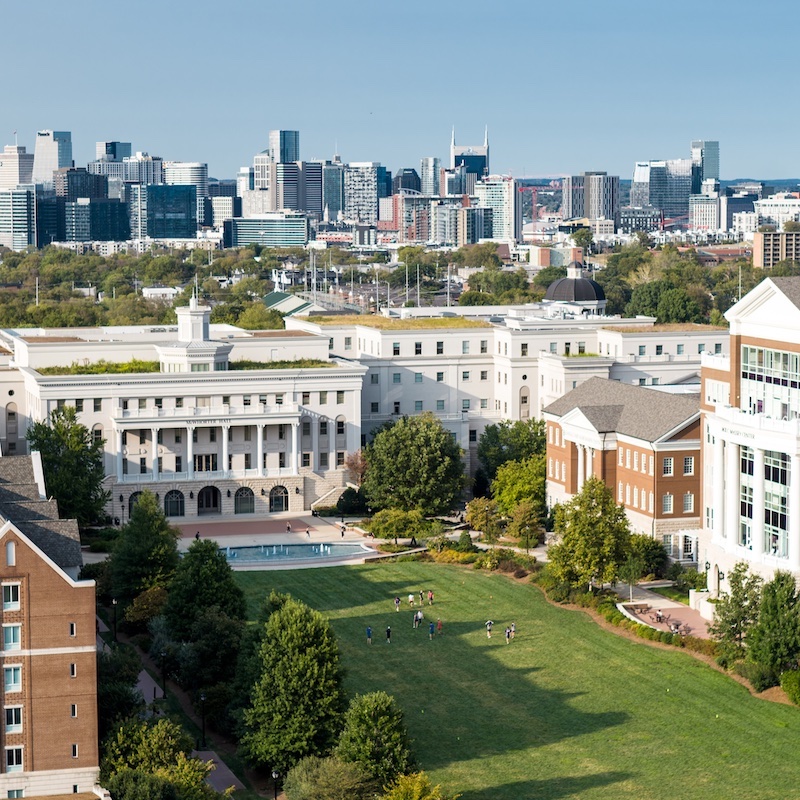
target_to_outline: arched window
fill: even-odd
[[[221,500],[220,490],[213,486],[205,486],[198,494],[198,515],[211,514],[220,514]]]
[[[235,506],[234,510],[236,514],[250,514],[255,512],[255,499],[253,491],[248,487],[240,487],[235,494]]]
[[[141,496],[141,492],[135,492],[130,495],[128,502],[128,507],[129,515],[131,515],[136,504]]]
[[[270,490],[269,499],[269,508],[270,512],[282,512],[288,510],[288,502],[289,498],[287,489],[283,486],[275,486]]]
[[[164,512],[167,517],[181,517],[185,515],[185,501],[183,493],[177,490],[171,490],[166,493],[164,503]]]
[[[100,445],[103,443],[104,439],[103,432],[103,426],[98,424],[92,427],[92,438],[94,443]]]

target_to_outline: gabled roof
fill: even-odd
[[[38,486],[31,456],[0,457],[0,521],[10,521],[57,565],[64,570],[82,566],[79,534],[76,521],[59,519],[57,501],[43,497]]]
[[[562,417],[577,408],[599,433],[612,432],[651,442],[657,441],[699,415],[700,396],[696,394],[684,394],[676,395],[600,378],[591,378],[543,409],[544,413]]]
[[[800,277],[776,277],[770,279],[773,284],[800,310]]]

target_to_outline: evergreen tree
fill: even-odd
[[[728,574],[729,591],[718,598],[714,611],[714,621],[709,627],[709,631],[720,646],[722,659],[730,661],[745,656],[745,643],[752,628],[758,618],[761,596],[761,577],[749,574],[746,562],[739,562]]]
[[[308,756],[299,761],[288,773],[284,785],[284,789],[287,800],[373,800],[376,796],[376,786],[359,764],[344,761],[336,757],[321,758],[316,756]]]
[[[794,577],[790,572],[778,571],[773,579],[765,584],[762,589],[758,617],[747,638],[748,648],[748,657],[755,662],[772,670],[776,675],[790,668],[796,668],[800,654],[800,602]]]

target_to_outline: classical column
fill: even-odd
[[[724,441],[717,433],[713,449],[713,475],[711,476],[713,489],[712,493],[713,503],[712,509],[714,522],[712,536],[715,541],[721,542],[725,537],[724,489],[725,485],[724,478]]]
[[[789,492],[788,507],[788,527],[789,569],[796,573],[800,570],[800,454],[791,454],[790,461]]]
[[[319,468],[318,459],[318,455],[319,433],[318,428],[319,422],[312,419],[310,422],[311,434],[311,468],[315,471]]]
[[[118,429],[116,431],[116,464],[117,482],[122,482],[123,478],[123,446],[122,442],[123,438],[122,434],[122,430]]]
[[[576,444],[577,456],[577,483],[576,492],[580,492],[583,486],[585,479],[585,459],[584,446]]]
[[[231,426],[229,425],[221,425],[222,447],[222,465],[221,467],[222,471],[227,473],[229,460],[229,437]]]
[[[754,448],[753,496],[753,515],[751,527],[751,546],[754,556],[761,556],[765,549],[764,540],[765,478],[765,450],[758,448]]]
[[[159,479],[158,460],[158,428],[154,426],[151,430],[151,447],[152,471],[153,481],[157,481]]]
[[[587,456],[587,478],[593,477],[594,473],[594,456],[595,452],[593,448],[586,447],[585,449]]]
[[[186,429],[187,441],[187,471],[189,480],[194,478],[194,427],[188,424]]]
[[[264,435],[265,423],[259,423],[256,425],[257,437],[257,467],[259,476],[264,475]]]
[[[724,534],[729,541],[738,542],[738,526],[740,494],[740,469],[739,446],[732,442],[726,442],[725,489],[725,523]]]
[[[292,430],[291,450],[290,454],[291,474],[294,476],[298,475],[298,458],[299,460],[298,434],[299,422],[296,421],[291,424]]]
[[[328,469],[333,470],[336,466],[335,422],[333,419],[328,419],[328,438],[329,460],[329,464]]]

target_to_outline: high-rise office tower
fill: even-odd
[[[463,165],[466,169],[467,175],[465,193],[472,194],[475,183],[488,175],[490,170],[489,157],[488,126],[487,126],[483,145],[456,145],[454,128],[452,133],[450,151],[450,169]]]
[[[301,208],[308,213],[312,214],[321,220],[323,213],[323,165],[319,162],[299,162],[300,170],[302,179],[301,183],[303,192]]]
[[[652,206],[662,211],[669,218],[688,216],[689,200],[695,179],[696,172],[690,159],[675,159],[662,161],[636,162],[631,188],[630,201],[631,206],[638,207]]]
[[[92,198],[99,199],[108,197],[108,181],[105,176],[90,173],[86,168],[79,168],[69,167],[56,170],[53,177],[56,196],[72,202],[79,198]]]
[[[23,250],[28,246],[36,244],[36,210],[35,193],[33,184],[22,187],[0,189],[0,244],[13,250]]]
[[[333,161],[325,161],[322,165],[322,190],[323,218],[327,221],[336,221],[344,208],[344,166],[339,156],[335,155]]]
[[[585,180],[583,175],[577,176],[565,176],[562,180],[562,217],[564,220],[581,218],[585,216]]]
[[[416,192],[421,192],[421,182],[420,177],[413,168],[401,168],[396,174],[393,179],[392,186],[392,193],[397,194],[401,189],[410,190]]]
[[[619,176],[608,176],[606,172],[586,172],[578,176],[566,176],[562,182],[562,214],[564,219],[587,218],[592,220],[601,219],[614,220],[615,228],[619,225],[620,215],[619,188]]]
[[[197,210],[196,187],[192,185],[156,185],[128,184],[128,201],[131,235],[134,239],[155,238],[194,238],[197,231]]]
[[[435,196],[440,194],[439,182],[439,178],[441,166],[440,159],[435,157],[422,157],[420,164],[420,190],[423,195]]]
[[[34,154],[26,152],[25,146],[7,145],[0,155],[0,188],[16,188],[17,185],[33,183]]]
[[[120,162],[125,158],[131,156],[132,152],[132,148],[131,143],[127,142],[110,141],[96,142],[96,160],[105,160],[109,161]]]
[[[522,222],[522,211],[517,189],[517,183],[514,179],[504,176],[488,176],[475,184],[475,193],[480,207],[492,209],[492,238],[496,240],[509,241],[517,241],[521,240]]]
[[[205,200],[208,196],[208,164],[199,162],[189,162],[167,161],[163,163],[163,173],[164,183],[168,185],[191,185],[196,187],[197,207],[197,219],[202,223],[204,222],[205,208]]]
[[[455,196],[467,194],[467,178],[466,167],[462,165],[452,169],[441,169],[439,181],[439,194],[442,196]]]
[[[71,133],[67,131],[42,130],[37,132],[34,156],[33,182],[38,184],[53,185],[53,173],[56,169],[73,166]]]
[[[123,178],[127,183],[158,184],[163,184],[163,158],[151,156],[145,152],[138,152],[133,156],[123,158]]]
[[[387,187],[387,170],[378,162],[354,162],[345,166],[344,173],[344,214],[347,219],[370,225],[376,224],[378,217],[378,202],[381,197],[389,196],[391,189],[391,184]]]
[[[295,162],[300,160],[299,145],[299,131],[277,130],[273,130],[269,132],[269,152],[275,162],[280,163]]]
[[[691,159],[695,171],[693,193],[698,193],[701,189],[703,182],[710,179],[719,180],[720,176],[719,147],[719,141],[693,140],[691,144]]]

